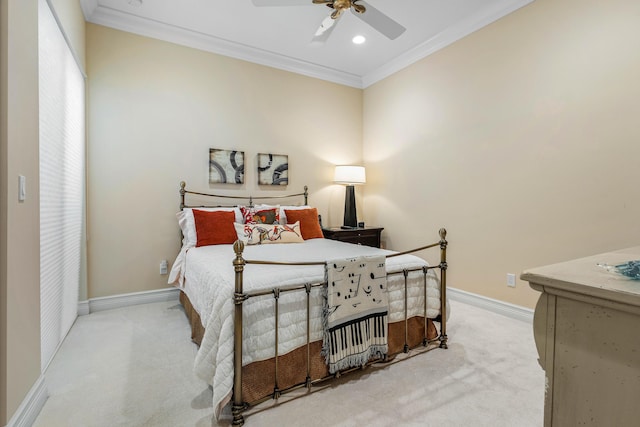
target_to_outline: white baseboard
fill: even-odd
[[[89,300],[85,300],[83,301],[79,301],[78,304],[78,316],[81,316],[86,315],[90,313],[90,307]]]
[[[179,290],[176,288],[163,289],[95,298],[85,301],[80,301],[78,305],[78,315],[84,315],[95,312],[119,308],[134,305],[158,302],[178,300]],[[453,300],[458,301],[484,309],[499,314],[519,320],[528,322],[532,322],[533,318],[533,310],[528,308],[501,301],[455,288],[447,287],[447,295]]]
[[[176,287],[157,290],[95,298],[85,301],[80,301],[78,305],[78,315],[84,315],[95,312],[119,308],[134,305],[177,300],[179,296],[179,291]],[[447,294],[453,301],[458,301],[484,309],[499,314],[519,320],[528,322],[532,322],[534,310],[528,308],[501,301],[455,288],[447,287]]]
[[[129,306],[143,304],[168,301],[177,301],[179,297],[179,289],[175,288],[162,289],[104,297],[92,298],[87,301],[80,301],[78,304],[78,315],[84,315],[95,312],[119,308]]]
[[[29,427],[33,425],[48,398],[48,393],[44,379],[44,376],[41,375],[32,387],[6,426],[7,427]]]
[[[454,288],[447,287],[447,294],[452,300],[457,301],[485,309],[489,311],[522,321],[532,323],[534,310],[524,307],[512,304],[469,292]]]

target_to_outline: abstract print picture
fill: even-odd
[[[288,155],[269,154],[259,153],[258,156],[258,185],[288,185]]]
[[[215,183],[244,184],[244,152],[240,151],[220,149],[212,149],[209,150],[209,183]]]

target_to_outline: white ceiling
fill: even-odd
[[[326,43],[320,46],[309,43],[322,20],[333,11],[323,5],[312,4],[310,0],[299,0],[300,6],[257,7],[249,0],[80,0],[87,21],[105,26],[204,50],[359,88],[366,87],[527,4],[534,0],[366,0],[373,6],[408,29],[394,41],[386,38],[364,22],[348,12],[340,19]],[[350,40],[357,34],[363,34],[368,40],[362,45],[355,45]]]

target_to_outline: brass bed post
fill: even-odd
[[[276,287],[273,291],[275,302],[275,358],[274,356],[275,361],[274,384],[273,399],[277,399],[281,396],[281,392],[279,388],[278,382],[279,372],[278,366],[279,350],[278,346],[279,336],[278,332],[279,328],[279,304],[280,288]]]
[[[311,376],[310,339],[310,300],[311,284],[309,283],[305,283],[307,311],[306,312],[306,348],[307,370],[307,374],[305,382],[305,386],[310,391],[312,383]]]
[[[408,269],[403,269],[404,281],[404,329],[405,333],[403,350],[404,354],[409,352],[408,337],[408,283],[408,273],[409,275]]]
[[[439,233],[440,237],[441,261],[439,266],[441,271],[441,315],[441,325],[440,348],[448,349],[447,341],[446,326],[446,312],[447,308],[446,297],[446,272],[448,267],[446,259],[446,254],[448,242],[447,243],[446,236],[447,233],[445,228],[440,228]]]
[[[185,196],[186,192],[185,187],[186,187],[186,183],[185,181],[181,181],[180,184],[180,192],[179,190],[180,196],[180,201],[181,199],[180,206],[180,210],[183,210],[185,206]]]
[[[428,270],[427,266],[423,266],[422,270],[423,272],[423,283],[424,305],[424,309],[423,313],[424,317],[424,331],[423,346],[427,347],[429,343],[428,334],[428,319],[427,315],[428,305],[427,294],[428,294],[427,290],[427,286]]]
[[[246,263],[242,255],[244,248],[244,243],[238,239],[233,246],[236,256],[233,262],[235,273],[235,285],[234,302],[235,306],[234,329],[234,375],[233,398],[232,410],[234,426],[242,426],[244,423],[244,418],[242,414],[246,406],[243,401],[242,392],[242,353],[243,331],[243,302],[247,298],[243,291],[243,271]]]

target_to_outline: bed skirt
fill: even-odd
[[[275,358],[254,362],[242,367],[242,392],[243,400],[249,402],[257,401],[271,395],[274,389]],[[296,384],[304,383],[306,378],[306,362],[307,350],[304,346],[278,356],[278,384],[280,389],[285,389]],[[187,296],[184,292],[180,292],[180,301],[184,308],[190,323],[192,333],[191,338],[198,346],[201,344],[205,331],[199,315],[193,307]],[[389,358],[403,352],[405,343],[405,329],[404,320],[388,324],[388,336]],[[323,378],[330,374],[324,358],[321,354],[322,340],[310,343],[311,364],[310,375],[312,380]],[[424,318],[419,316],[408,319],[408,346],[412,348],[423,344],[424,335]],[[428,339],[432,340],[438,337],[438,332],[431,319],[427,319]]]

